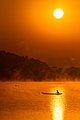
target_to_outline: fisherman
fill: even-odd
[[[59,94],[59,91],[57,89],[57,94]]]

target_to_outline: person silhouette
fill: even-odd
[[[57,94],[59,94],[59,91],[57,89]]]

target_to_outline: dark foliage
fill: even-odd
[[[28,79],[32,79],[38,81],[36,80],[41,80],[46,78],[47,76],[48,78],[48,73],[49,69],[48,65],[44,62],[42,62],[36,59],[30,58],[30,59],[26,56],[27,57],[21,56],[19,56],[8,52],[2,51],[0,51],[0,79],[3,80],[8,79],[6,80],[20,79],[24,79],[24,80]]]
[[[33,80],[37,81],[41,81],[46,79],[46,80],[50,79],[48,80],[56,80],[60,78],[62,79],[63,78],[75,80],[77,77],[79,80],[80,76],[80,68],[78,67],[70,67],[66,68],[56,67],[49,67],[47,63],[43,62],[42,62],[39,60],[31,58],[28,58],[28,56],[19,56],[8,52],[2,51],[0,51],[0,80],[4,81],[7,80],[25,80],[25,81],[30,79]]]

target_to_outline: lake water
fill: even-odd
[[[41,82],[0,82],[0,120],[79,120],[80,118],[80,83],[78,82]],[[56,92],[57,89],[64,94],[60,95],[44,95],[40,93],[42,92]]]

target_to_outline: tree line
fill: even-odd
[[[4,51],[0,51],[0,80],[2,81],[11,80],[9,81],[18,80],[22,80],[26,81],[30,79],[31,80],[37,81],[50,80],[48,81],[52,80],[63,79],[61,78],[76,80],[74,79],[79,79],[80,77],[80,68],[78,67],[71,66],[69,67],[63,68],[65,67],[59,67],[57,66],[53,67],[49,67],[49,65],[45,62],[43,62],[37,59],[31,58],[30,58],[27,56],[20,56],[13,53],[8,52]]]

